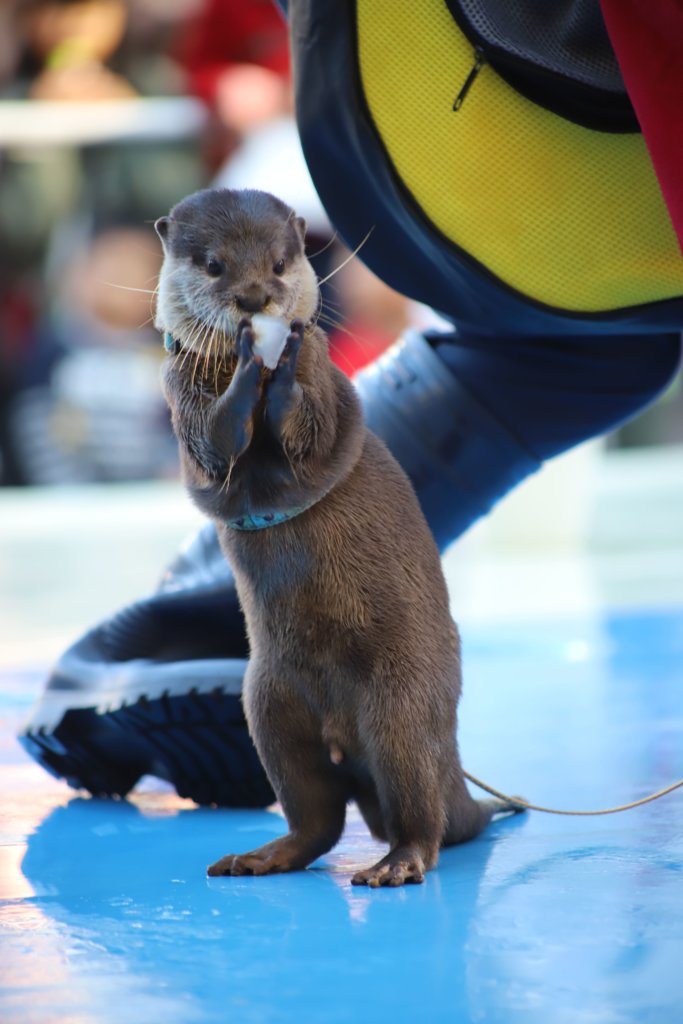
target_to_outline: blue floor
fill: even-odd
[[[37,674],[0,675],[0,1020],[5,1024],[49,1024],[192,1022],[490,1022],[494,1024],[679,1024],[683,1019],[683,790],[638,810],[603,818],[558,818],[534,813],[499,821],[474,843],[446,851],[423,885],[374,892],[349,886],[352,870],[371,862],[379,850],[354,814],[339,847],[308,871],[290,876],[207,880],[203,866],[224,853],[249,848],[284,830],[277,813],[199,810],[151,781],[129,802],[98,802],[74,793],[33,766],[11,738],[40,685]],[[466,768],[498,787],[556,807],[591,808],[627,802],[683,776],[683,608],[563,622],[468,629],[465,638],[465,689],[461,717],[461,750]]]

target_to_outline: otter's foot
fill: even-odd
[[[369,868],[358,872],[351,879],[352,885],[366,885],[372,888],[383,886],[392,887],[398,887],[408,882],[413,883],[423,883],[426,867],[422,855],[416,847],[403,845],[397,847],[376,864]]]
[[[277,857],[260,855],[258,850],[250,853],[238,855],[226,855],[207,868],[207,874],[211,877],[252,875],[263,875],[273,873],[281,873],[291,870],[287,863],[283,864]]]
[[[247,853],[234,855],[227,855],[208,867],[207,872],[210,877],[224,876],[261,875],[273,873],[281,873],[301,869],[316,858],[317,850],[311,851],[308,843],[304,843],[291,833]]]

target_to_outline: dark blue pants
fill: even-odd
[[[576,336],[559,338],[537,337],[527,338],[480,336],[463,333],[436,345],[437,353],[471,393],[503,422],[525,447],[539,460],[544,460],[590,438],[612,430],[641,411],[665,389],[677,372],[681,358],[681,335],[675,334]]]

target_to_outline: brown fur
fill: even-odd
[[[232,567],[246,620],[251,653],[243,697],[251,734],[289,824],[289,834],[249,853],[225,856],[209,868],[209,875],[262,873],[300,869],[330,849],[342,835],[347,801],[356,800],[374,836],[390,843],[390,852],[378,864],[353,876],[353,883],[375,886],[419,882],[437,862],[439,847],[475,837],[496,811],[514,809],[498,800],[475,802],[465,788],[456,745],[456,707],[460,691],[460,649],[437,550],[408,479],[382,443],[365,428],[354,387],[329,359],[325,334],[314,324],[294,324],[278,368],[271,374],[253,356],[251,327],[246,321],[217,358],[202,357],[197,374],[182,353],[166,363],[165,388],[179,442],[185,480],[196,503],[216,521],[220,543]],[[239,516],[294,508],[316,500],[315,504],[289,521],[258,531],[239,531],[225,524]],[[203,193],[206,204],[227,202],[222,193]],[[165,225],[165,248],[172,253],[175,240]],[[221,247],[214,236],[205,242],[214,251]],[[301,242],[293,259],[305,261]]]

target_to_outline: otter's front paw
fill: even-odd
[[[290,325],[290,331],[288,335],[276,369],[273,375],[273,382],[280,381],[284,385],[291,387],[294,383],[299,353],[304,337],[304,324],[302,320],[296,319]]]
[[[249,319],[244,317],[238,324],[235,342],[235,348],[237,355],[237,364],[231,381],[227,391],[218,399],[219,403],[230,394],[232,404],[237,403],[240,412],[246,414],[252,411],[261,398],[263,382],[262,374],[263,360],[254,350],[255,334]]]
[[[301,391],[296,381],[296,369],[300,350],[304,335],[304,322],[298,319],[291,322],[289,334],[277,366],[273,373],[267,389],[267,415],[276,432],[280,432],[286,415],[300,401]]]
[[[250,319],[245,317],[238,323],[235,342],[235,347],[238,359],[235,374],[239,373],[243,375],[252,372],[256,368],[258,378],[263,364],[263,358],[254,351],[255,339],[255,333]]]
[[[226,391],[212,405],[208,427],[210,441],[223,457],[232,458],[241,454],[250,443],[253,432],[253,414],[262,396],[263,382],[263,360],[253,352],[254,334],[249,320],[245,318],[239,322],[235,343],[237,363],[232,379]]]

